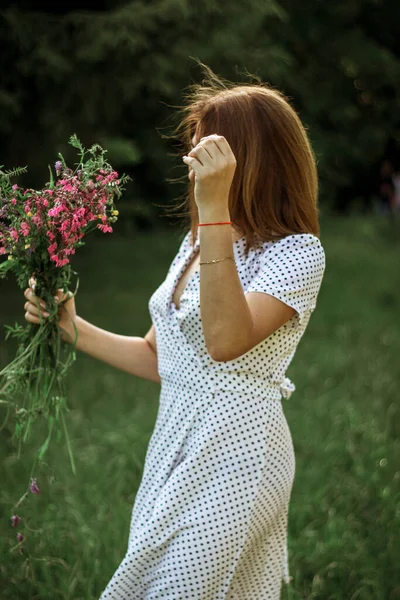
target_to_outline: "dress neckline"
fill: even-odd
[[[199,276],[200,268],[196,269],[188,279],[184,288],[182,291],[179,302],[179,309],[175,304],[173,297],[185,270],[199,250],[200,244],[199,236],[197,236],[193,247],[189,244],[188,253],[185,258],[183,263],[177,270],[172,286],[172,289],[169,295],[168,302],[169,309],[173,309],[175,312],[179,313],[181,309],[182,305],[181,301],[189,286],[192,280]],[[238,243],[246,239],[244,235],[242,237],[233,241],[234,256],[236,256]]]

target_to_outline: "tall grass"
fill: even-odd
[[[283,404],[296,450],[296,476],[292,492],[289,521],[289,555],[292,583],[282,591],[282,600],[400,600],[400,414],[399,400],[400,312],[399,223],[389,223],[384,217],[347,217],[323,219],[321,239],[327,256],[326,273],[314,313],[287,374],[296,383],[296,392]],[[48,469],[38,477],[42,493],[31,496],[18,512],[29,519],[18,528],[26,535],[25,554],[9,553],[17,534],[8,521],[13,503],[25,490],[31,463],[28,446],[18,462],[10,430],[1,431],[0,502],[0,596],[2,600],[97,600],[125,553],[131,509],[140,481],[147,446],[157,414],[159,385],[130,376],[80,353],[67,379],[70,410],[68,420],[78,473],[75,478],[71,473],[66,447],[54,443],[48,455]],[[138,235],[128,240],[117,236],[93,238],[77,255],[75,266],[81,276],[76,308],[81,316],[99,326],[126,335],[145,335],[151,324],[148,308],[149,297],[162,280],[180,242],[178,227],[165,233]],[[0,283],[0,324],[23,321],[23,296],[12,281]],[[11,360],[14,350],[1,332],[0,368]],[[44,434],[38,426],[37,436]]]

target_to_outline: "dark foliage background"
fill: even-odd
[[[52,163],[57,150],[68,154],[67,139],[75,131],[85,144],[98,141],[108,147],[110,161],[133,176],[133,184],[126,197],[129,201],[129,216],[141,227],[153,224],[163,211],[157,204],[169,204],[184,191],[182,186],[168,184],[165,178],[178,175],[187,168],[173,157],[173,145],[159,136],[172,125],[176,106],[182,103],[184,87],[202,77],[196,58],[206,63],[216,72],[234,81],[246,81],[245,70],[256,74],[288,94],[308,129],[318,159],[321,185],[321,206],[345,211],[361,198],[363,208],[369,208],[378,187],[378,169],[384,156],[396,159],[400,130],[400,113],[397,102],[400,85],[400,47],[398,41],[400,2],[375,0],[349,0],[331,3],[314,0],[256,0],[240,1],[137,0],[133,1],[73,2],[22,2],[2,3],[0,46],[1,79],[0,88],[0,139],[3,163],[8,167],[29,164],[27,183],[40,186],[47,177],[47,162]]]

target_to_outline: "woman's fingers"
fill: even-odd
[[[40,324],[43,319],[49,316],[49,313],[45,310],[46,306],[45,302],[38,297],[34,293],[30,286],[24,291],[24,295],[27,300],[24,305],[25,314],[25,318],[28,322],[36,324]],[[40,308],[40,315],[39,312],[38,305]]]
[[[200,142],[211,144],[215,144],[216,147],[220,153],[224,156],[229,156],[229,153],[232,152],[228,143],[224,136],[220,136],[216,134],[212,134],[212,135],[201,138]]]
[[[46,303],[45,305],[44,301],[34,294],[31,288],[27,288],[24,292],[24,294],[25,298],[35,304],[37,300],[39,303],[41,307],[42,305],[42,308],[46,308]]]
[[[25,313],[25,319],[29,322],[37,324],[40,324],[41,322],[41,317],[38,315],[36,315],[31,312],[27,310]],[[45,317],[45,316],[46,315],[42,314],[42,322]]]
[[[25,320],[26,320],[31,323],[38,324],[40,324],[40,318],[38,317],[36,317],[27,311],[26,313],[25,311]]]
[[[68,298],[68,292],[66,293],[61,289],[57,289],[57,290],[54,297],[55,299],[57,298],[58,303],[65,302]]]
[[[201,170],[203,166],[200,162],[196,157],[186,156],[184,156],[182,160],[186,164],[191,167],[195,174],[195,175],[199,176],[202,172],[202,170]]]
[[[39,316],[39,311],[36,305],[28,301],[24,304],[24,309],[29,313],[34,316],[37,317]],[[48,312],[44,310],[40,310],[40,313],[44,316],[49,316]]]

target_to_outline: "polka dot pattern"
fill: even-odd
[[[296,387],[285,374],[314,309],[325,267],[325,254],[319,239],[311,234],[294,234],[273,242],[265,242],[245,256],[245,237],[235,241],[233,247],[236,266],[245,293],[261,292],[273,295],[294,308],[297,313],[272,335],[238,358],[224,362],[216,362],[208,355],[201,326],[199,288],[200,272],[193,272],[181,296],[179,310],[171,299],[181,276],[197,251],[199,240],[192,246],[189,242],[190,230],[185,236],[163,282],[149,299],[149,309],[156,333],[161,390],[157,418],[147,451],[141,484],[137,492],[133,509],[127,552],[99,600],[276,600],[280,598],[282,581],[289,582],[287,539],[289,501],[295,474],[295,458],[293,444],[281,400],[290,397]]]

